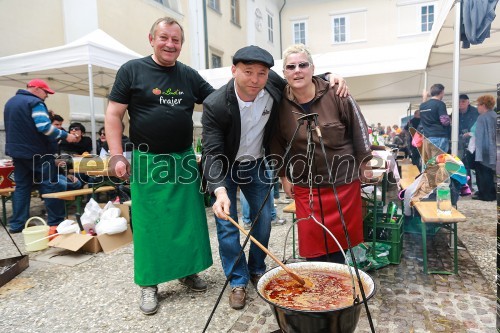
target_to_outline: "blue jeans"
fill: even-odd
[[[61,174],[59,174],[58,178],[61,185],[65,187],[66,190],[74,190],[81,189],[83,186],[82,182],[77,178],[75,177],[76,182],[73,182],[68,179],[65,175]]]
[[[433,144],[440,149],[445,153],[447,153],[449,148],[449,139],[445,137],[428,137],[427,139]]]
[[[58,192],[66,190],[65,186],[58,183],[58,175],[53,156],[35,157],[32,159],[23,159],[13,158],[14,168],[14,177],[16,185],[16,189],[12,196],[13,215],[9,223],[11,230],[19,230],[23,229],[30,214],[30,208],[31,192],[33,183],[39,184],[39,190],[40,194]],[[47,225],[56,226],[65,219],[65,204],[63,200],[57,199],[44,199],[48,217]]]
[[[240,203],[242,210],[242,219],[244,223],[249,224],[253,221],[250,216],[250,206],[242,191],[240,189]],[[277,215],[276,208],[274,205],[274,200],[272,199],[273,204],[271,214],[271,220],[275,220]]]
[[[236,260],[242,248],[240,241],[240,231],[229,221],[220,219],[215,216],[219,246],[219,252],[224,272],[227,278],[231,272],[230,284],[232,288],[239,287],[246,287],[250,278],[250,274],[263,274],[266,270],[265,258],[266,254],[251,242],[249,252],[248,265],[244,252],[236,266],[235,264]],[[253,221],[257,212],[261,206],[269,188],[269,179],[266,178],[266,168],[262,158],[252,162],[240,163],[235,162],[229,171],[226,177],[226,188],[228,196],[231,202],[230,211],[231,216],[236,222],[238,220],[236,197],[238,186],[244,194],[250,207],[250,217]],[[268,246],[271,228],[271,209],[273,206],[272,200],[267,200],[255,225],[252,231],[252,236],[254,237],[266,247]],[[212,198],[212,205],[216,199]]]

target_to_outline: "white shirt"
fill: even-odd
[[[239,149],[236,155],[236,160],[240,162],[244,161],[253,160],[263,157],[263,146],[264,130],[269,118],[273,104],[273,100],[268,92],[264,88],[260,91],[254,101],[250,102],[246,102],[240,99],[237,93],[237,89],[235,84],[236,95],[240,111],[241,125],[241,132]]]
[[[273,100],[268,92],[264,88],[260,91],[254,101],[248,102],[241,100],[237,93],[236,84],[234,85],[235,90],[240,112],[241,124],[241,132],[239,149],[236,155],[236,160],[240,162],[247,161],[251,161],[263,157],[263,139],[265,126],[268,122],[273,104]],[[214,190],[215,195],[218,191],[218,190],[225,187],[219,187]]]

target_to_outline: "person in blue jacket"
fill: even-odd
[[[77,137],[57,128],[51,124],[47,107],[44,102],[49,95],[55,93],[44,80],[34,79],[29,82],[26,89],[19,89],[14,96],[7,101],[4,111],[4,120],[6,135],[5,153],[13,159],[16,188],[12,196],[13,213],[10,223],[10,233],[17,233],[22,231],[29,216],[32,185],[37,183],[41,194],[57,192],[65,190],[59,182],[55,162],[55,158],[52,152],[54,140],[65,139],[69,142],[75,142]],[[56,226],[65,219],[65,204],[63,200],[57,199],[44,199],[48,216],[48,225]]]

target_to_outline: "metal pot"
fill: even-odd
[[[265,273],[259,280],[257,287],[257,291],[260,297],[264,299],[271,307],[280,328],[283,332],[290,333],[347,333],[354,332],[358,322],[363,302],[361,295],[359,297],[360,301],[358,304],[332,310],[316,311],[299,310],[281,306],[272,302],[265,297],[264,289],[270,280],[283,270],[281,267],[276,267]],[[301,269],[312,269],[320,271],[327,271],[348,273],[350,268],[355,277],[354,268],[348,266],[343,264],[323,262],[300,262],[286,265],[300,274]],[[363,271],[359,270],[360,277],[364,281],[366,300],[370,299],[375,293],[375,285],[373,279]]]

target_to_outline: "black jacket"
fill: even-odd
[[[225,176],[234,162],[240,145],[241,129],[241,123],[240,112],[234,86],[234,79],[231,79],[228,83],[217,90],[204,100],[203,104],[202,125],[203,150],[202,155],[203,174],[208,186],[209,193],[213,193],[214,190],[219,187],[225,187]],[[279,104],[286,82],[273,71],[270,71],[265,88],[270,94],[273,101],[273,105],[269,119],[264,131],[264,136],[263,143],[266,155],[270,153],[269,147],[271,132],[275,122]]]

